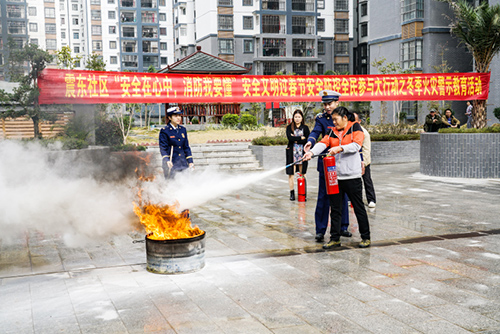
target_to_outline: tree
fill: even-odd
[[[52,60],[53,56],[46,51],[39,49],[37,44],[27,44],[22,48],[16,48],[12,38],[9,41],[9,48],[10,52],[8,57],[9,73],[11,80],[16,81],[20,83],[19,87],[15,88],[11,98],[16,103],[16,107],[11,107],[4,113],[0,117],[5,118],[11,117],[14,118],[25,116],[32,120],[34,127],[34,138],[42,138],[39,124],[41,120],[54,120],[54,115],[50,115],[41,109],[38,100],[39,95],[38,80],[39,75]],[[24,70],[27,63],[27,74]]]
[[[59,68],[63,68],[62,69],[66,68],[72,70],[76,67],[76,64],[80,61],[81,57],[80,55],[76,55],[74,58],[71,54],[71,48],[68,46],[63,46],[60,51],[56,51],[57,57],[57,61]]]
[[[93,53],[87,58],[85,67],[87,70],[100,71],[105,71],[106,65],[102,57],[103,56]]]
[[[382,74],[391,74],[400,73],[398,74],[412,73],[414,66],[410,66],[407,70],[402,68],[399,62],[390,62],[386,63],[386,59],[387,58],[383,57],[379,60],[376,59],[370,64],[374,67]],[[393,123],[398,124],[401,118],[402,101],[393,101]],[[380,122],[383,123],[385,122],[387,113],[387,101],[381,101],[381,111]]]
[[[500,4],[490,6],[487,1],[481,2],[477,7],[471,6],[467,0],[441,0],[448,3],[454,13],[455,18],[450,18],[451,22],[451,32],[456,35],[472,54],[475,62],[475,68],[478,73],[486,73],[490,71],[490,66],[494,57],[500,50]],[[484,128],[487,124],[485,104],[486,100],[477,100],[473,102],[473,126],[476,128]]]

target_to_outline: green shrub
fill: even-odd
[[[399,141],[416,140],[420,140],[420,135],[421,134],[418,133],[414,134],[370,134],[371,141]]]
[[[240,122],[242,126],[256,126],[257,124],[257,118],[254,116],[250,114],[242,114],[240,118]]]
[[[198,117],[193,117],[191,121],[192,124],[199,124],[199,120]]]
[[[91,131],[91,127],[87,121],[81,116],[75,116],[66,124],[63,130],[64,137],[74,138],[79,139],[85,141]]]
[[[96,143],[97,145],[108,146],[116,146],[122,144],[123,139],[119,125],[115,122],[111,120],[99,120],[96,125],[97,126],[95,131]]]
[[[281,145],[286,145],[288,144],[288,140],[286,137],[282,136],[268,137],[270,136],[260,136],[262,137],[254,138],[252,141],[252,145],[270,146]]]
[[[422,132],[422,126],[417,124],[413,125],[399,123],[401,124],[386,124],[366,125],[365,127],[371,135],[376,134],[390,134],[394,135],[405,134],[418,134]]]
[[[439,129],[439,133],[500,133],[500,124],[494,124],[494,125],[480,129],[462,127],[464,128],[445,128]]]
[[[112,151],[146,151],[146,147],[141,145],[127,144],[121,144],[113,146],[111,148]]]
[[[87,141],[81,139],[68,137],[57,137],[55,138],[44,138],[39,141],[40,144],[46,147],[49,147],[57,142],[59,142],[62,144],[61,149],[64,150],[85,149],[90,145]]]
[[[222,119],[222,123],[224,126],[233,127],[237,126],[239,123],[239,116],[235,114],[233,114],[227,113],[229,114],[225,114]]]

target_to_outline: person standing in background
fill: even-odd
[[[364,173],[362,175],[363,182],[365,190],[365,193],[369,209],[370,208],[376,208],[376,197],[372,179],[371,176],[371,170],[370,166],[371,162],[371,140],[369,132],[362,126],[361,127],[364,134],[364,138],[361,151],[362,155],[362,161],[364,169]],[[355,121],[361,124],[360,121],[360,117],[358,113],[353,113],[355,117]]]
[[[473,107],[471,101],[467,101],[467,108],[465,114],[467,117],[467,128],[472,128],[472,113]]]
[[[309,137],[310,131],[304,120],[303,114],[301,110],[298,109],[294,111],[292,122],[286,128],[286,133],[288,141],[288,145],[286,149],[286,166],[302,159],[304,152],[304,146],[307,142],[307,138]],[[295,201],[294,182],[294,173],[297,171],[305,177],[307,170],[308,162],[301,162],[286,169],[286,173],[289,177],[290,200]]]

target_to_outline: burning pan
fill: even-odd
[[[145,238],[147,261],[147,271],[160,274],[174,274],[194,272],[203,268],[205,264],[205,234],[204,230],[202,235],[191,238],[168,240],[157,240],[149,239],[147,235]]]

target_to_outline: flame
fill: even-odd
[[[147,232],[148,239],[159,240],[165,240],[189,238],[195,237],[205,233],[196,226],[192,227],[188,213],[185,211],[181,213],[178,212],[177,206],[173,206],[156,204],[143,200],[143,190],[142,186],[143,182],[152,182],[155,178],[153,174],[146,175],[147,169],[149,162],[149,156],[145,158],[138,156],[144,162],[135,169],[137,180],[137,202],[133,202],[135,214],[139,217],[141,223]]]
[[[158,240],[164,240],[190,238],[203,234],[203,231],[197,226],[192,227],[190,218],[185,213],[179,213],[175,206],[164,205],[164,206],[148,203],[141,206],[137,205],[134,201],[134,211],[139,218],[141,223],[147,231],[149,239]]]

